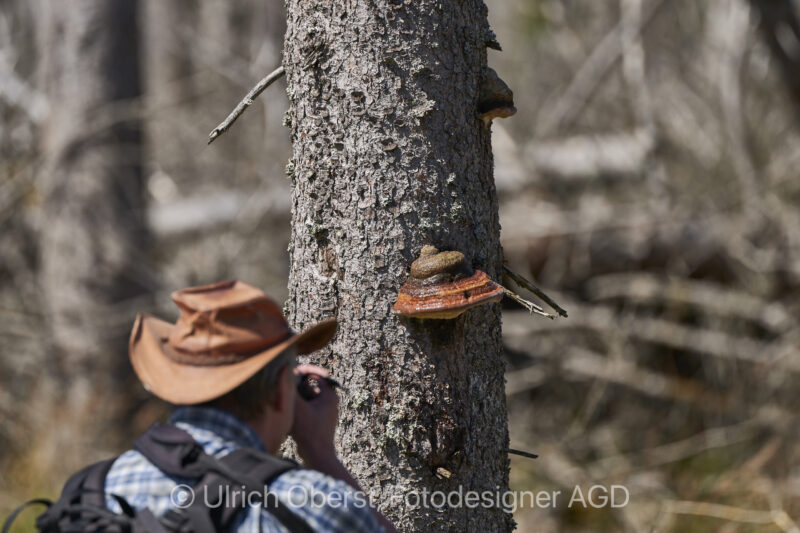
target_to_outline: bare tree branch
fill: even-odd
[[[282,77],[285,73],[284,67],[280,66],[274,71],[265,77],[254,87],[234,109],[225,120],[209,133],[209,137],[208,144],[211,144],[218,137],[226,132],[262,92],[273,83]]]
[[[504,295],[510,298],[518,303],[527,309],[529,313],[536,314],[543,316],[547,318],[554,319],[555,315],[545,312],[541,307],[536,304],[525,299],[515,293],[506,287],[503,287],[504,291]]]
[[[564,317],[568,316],[567,312],[562,308],[551,298],[531,282],[513,271],[505,265],[503,265],[504,273],[512,279],[518,285],[534,293],[556,311],[560,316]]]

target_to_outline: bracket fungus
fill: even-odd
[[[497,74],[492,68],[485,67],[482,73],[482,76],[479,93],[478,110],[479,117],[486,124],[495,118],[504,118],[512,116],[516,113],[516,108],[513,101],[513,92],[508,86]]]
[[[450,319],[458,316],[472,307],[498,301],[503,297],[504,291],[502,287],[490,279],[484,271],[472,270],[466,262],[463,253],[456,251],[447,251],[439,252],[434,246],[426,245],[422,250],[418,259],[412,263],[410,277],[402,287],[393,308],[395,313],[407,317],[427,319]]]

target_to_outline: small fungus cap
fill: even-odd
[[[485,121],[491,120],[495,118],[503,118],[511,116],[516,113],[516,108],[513,99],[513,92],[508,86],[497,74],[493,69],[487,67],[484,71],[480,87],[479,94],[478,109],[479,117]]]
[[[433,246],[427,245],[422,248],[419,258],[411,264],[411,275],[399,292],[397,300],[393,308],[394,312],[403,316],[422,318],[454,318],[471,307],[499,300],[503,295],[503,288],[494,282],[483,272],[479,270],[473,271],[466,262],[464,254],[458,251],[446,251],[440,252]]]

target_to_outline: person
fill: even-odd
[[[171,295],[181,313],[175,325],[142,313],[138,315],[128,345],[131,364],[144,387],[156,396],[176,406],[169,423],[189,434],[209,456],[220,458],[244,446],[275,455],[290,434],[294,439],[297,453],[306,467],[285,471],[268,484],[268,490],[314,531],[341,532],[397,531],[386,518],[370,506],[361,488],[338,458],[333,445],[338,415],[338,399],[327,371],[314,365],[295,365],[296,354],[308,354],[326,345],[335,333],[336,319],[327,319],[298,333],[292,331],[275,303],[262,290],[237,280],[179,290]],[[116,458],[105,478],[106,506],[115,513],[123,513],[118,496],[135,509],[147,508],[157,517],[179,506],[189,495],[180,493],[197,482],[168,475],[149,461],[135,448]],[[284,531],[275,515],[257,501],[247,503],[236,516],[233,531]],[[298,384],[305,388],[307,399],[298,393]]]

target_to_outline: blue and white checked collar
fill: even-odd
[[[223,448],[228,451],[240,447],[251,447],[263,452],[267,452],[262,441],[251,427],[235,416],[225,411],[208,407],[189,406],[178,408],[169,419],[169,423],[189,432],[199,442],[204,444],[213,442],[215,447]],[[216,455],[219,450],[214,450],[209,453]]]

